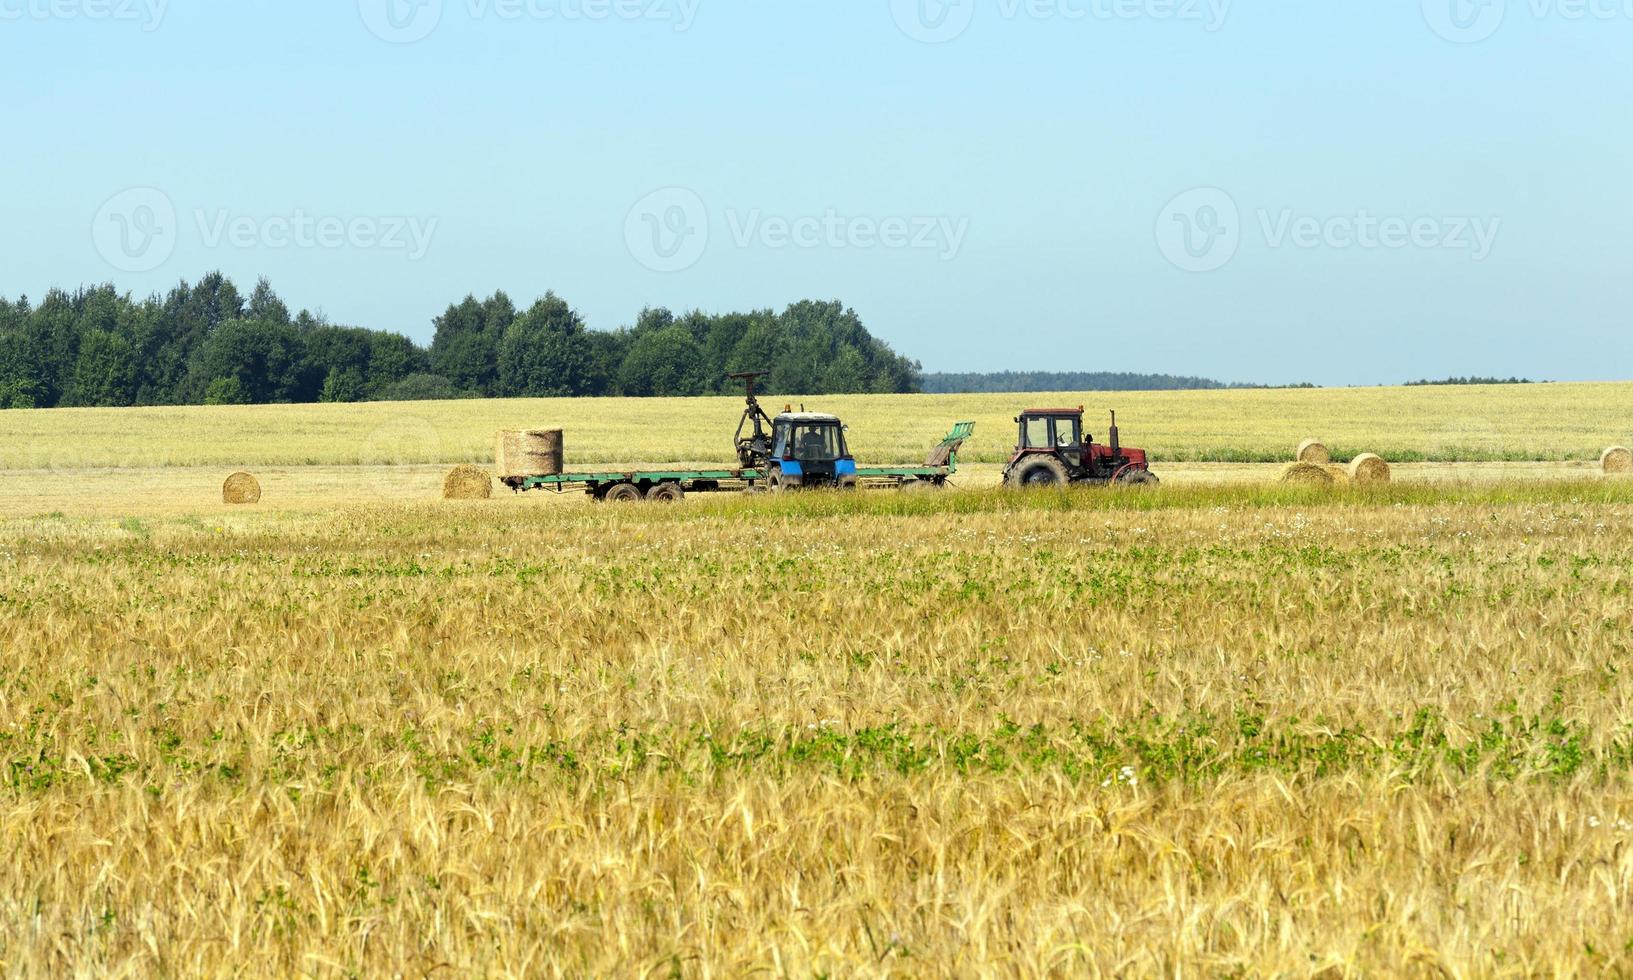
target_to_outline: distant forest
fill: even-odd
[[[951,394],[1092,391],[1168,391],[1236,389],[1257,389],[1269,386],[1250,384],[1228,384],[1206,378],[1152,374],[1106,372],[1021,372],[1005,371],[984,373],[929,373],[922,376],[922,390],[927,393]],[[1298,388],[1314,388],[1312,383],[1284,386]]]
[[[1487,385],[1524,385],[1533,384],[1532,380],[1513,377],[1507,379],[1486,377],[1454,377],[1442,380],[1422,380],[1407,382],[1406,387],[1421,386],[1464,386]]]
[[[226,276],[213,272],[192,285],[184,281],[165,294],[138,300],[107,285],[72,292],[52,290],[38,303],[0,298],[0,408],[201,404],[246,404],[542,396],[682,396],[732,392],[728,372],[769,370],[768,390],[805,394],[914,392],[921,367],[871,335],[855,312],[838,302],[799,301],[786,309],[717,314],[646,309],[631,326],[612,331],[590,330],[567,302],[552,292],[523,309],[501,291],[481,300],[469,295],[434,318],[435,336],[427,349],[394,332],[336,325],[305,310],[293,314],[264,278],[246,298]]]

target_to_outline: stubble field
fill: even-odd
[[[113,411],[83,426],[88,446],[125,427],[131,463],[83,449],[81,471],[51,462],[77,423],[53,413],[2,416],[13,466],[0,476],[0,936],[0,967],[19,975],[988,975],[1595,975],[1633,970],[1633,744],[1628,619],[1633,593],[1633,484],[1570,468],[1399,468],[1395,486],[1318,492],[1267,486],[1264,467],[1184,468],[1159,492],[1010,494],[977,486],[946,494],[693,500],[678,508],[609,508],[557,497],[446,504],[428,499],[436,468],[291,467],[282,442],[230,463],[287,468],[288,493],[249,509],[220,506],[214,470],[144,468],[159,462],[221,463],[206,437],[151,437]],[[1585,415],[1567,433],[1585,446],[1607,441]],[[1363,423],[1334,410],[1327,438]],[[1270,432],[1285,424],[1266,415],[1240,427]]]

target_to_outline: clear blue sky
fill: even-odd
[[[0,0],[0,62],[6,134],[0,148],[0,291],[9,296],[108,280],[141,296],[218,267],[248,287],[264,273],[291,305],[321,309],[335,322],[398,330],[428,341],[434,314],[465,293],[505,289],[521,304],[553,288],[601,329],[631,322],[644,304],[725,311],[836,297],[855,307],[872,330],[934,370],[1049,369],[1165,371],[1239,380],[1369,384],[1457,372],[1573,379],[1633,377],[1633,0],[1532,0],[1238,0],[360,0]]]

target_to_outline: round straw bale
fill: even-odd
[[[1331,463],[1331,457],[1327,448],[1321,441],[1314,439],[1307,439],[1299,444],[1296,453],[1296,462],[1307,463],[1323,466]]]
[[[488,472],[478,467],[466,464],[455,467],[447,475],[444,482],[443,495],[444,500],[483,500],[490,499],[492,495],[492,479]]]
[[[261,499],[262,491],[259,482],[252,474],[245,472],[237,472],[226,478],[223,487],[223,503],[238,505],[258,503]]]
[[[1601,459],[1602,468],[1605,473],[1618,474],[1633,472],[1633,453],[1624,447],[1615,446],[1606,449],[1602,454]]]
[[[1333,474],[1323,466],[1310,463],[1291,463],[1282,471],[1281,482],[1301,485],[1331,487],[1335,481]]]
[[[1364,453],[1355,458],[1349,465],[1348,476],[1354,483],[1386,483],[1391,481],[1392,475],[1390,465],[1376,454]]]
[[[495,457],[496,473],[501,478],[555,476],[564,471],[564,434],[562,430],[531,430],[527,431],[501,431],[498,435]]]
[[[1332,477],[1334,484],[1348,484],[1350,481],[1350,476],[1347,470],[1344,466],[1336,464],[1329,464],[1322,467]]]

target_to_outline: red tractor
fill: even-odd
[[[1091,435],[1083,431],[1083,407],[1075,409],[1028,409],[1015,419],[1019,426],[1019,443],[1004,472],[1004,485],[1023,488],[1077,484],[1153,486],[1160,482],[1149,469],[1145,450],[1121,447],[1115,411],[1112,415],[1109,445],[1095,443]]]

